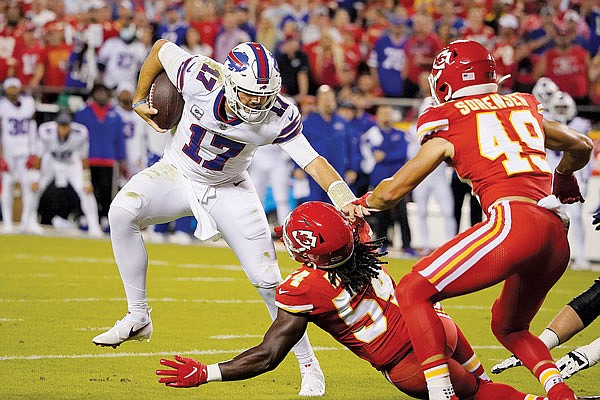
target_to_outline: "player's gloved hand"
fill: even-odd
[[[41,161],[39,157],[35,155],[31,155],[27,158],[26,163],[26,168],[29,169],[39,169],[40,167],[40,161]]]
[[[0,157],[0,172],[7,172],[9,171],[9,167],[4,158]]]
[[[576,177],[572,174],[563,174],[555,170],[553,181],[553,188],[552,193],[564,204],[571,204],[577,202],[584,202],[584,199],[580,192],[579,186]]]
[[[182,357],[178,355],[174,355],[175,361],[168,359],[161,359],[160,364],[174,369],[160,370],[156,370],[156,375],[165,376],[159,379],[159,383],[163,383],[171,387],[183,388],[196,387],[207,382],[207,365],[201,363],[191,358]]]
[[[599,211],[593,215],[593,219],[592,224],[595,225],[595,230],[600,230],[600,211]]]
[[[517,358],[513,355],[501,362],[495,365],[491,368],[491,372],[494,374],[498,374],[508,369],[515,367],[522,366],[522,362]]]
[[[368,191],[368,192],[359,198],[358,198],[351,203],[358,205],[359,205],[365,208],[370,209],[370,208],[367,202],[367,198],[373,193],[372,191]]]

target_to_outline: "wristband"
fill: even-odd
[[[214,381],[222,381],[222,377],[220,368],[218,364],[209,364],[211,365],[207,365],[207,382]]]
[[[86,184],[90,184],[91,182],[91,173],[90,169],[84,169],[83,172],[83,183]]]
[[[328,196],[332,201],[334,206],[338,209],[340,209],[349,204],[356,199],[354,194],[343,180],[338,180],[331,183],[327,191]]]
[[[148,104],[148,103],[147,99],[143,99],[138,101],[134,103],[133,102],[132,109],[134,109],[140,105],[143,104]]]

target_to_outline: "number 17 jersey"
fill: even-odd
[[[460,178],[470,183],[484,210],[501,197],[514,196],[523,196],[535,200],[539,200],[551,194],[551,186],[552,174],[545,157],[545,138],[542,126],[542,106],[532,95],[521,93],[502,95],[495,93],[465,97],[428,108],[419,118],[417,124],[417,132],[420,142],[424,143],[432,137],[441,137],[454,145],[454,155],[451,162]]]
[[[157,54],[170,80],[177,88],[182,95],[185,102],[183,113],[172,139],[165,149],[164,159],[171,163],[189,179],[203,183],[216,185],[231,182],[247,169],[258,146],[270,144],[283,144],[302,134],[302,124],[299,111],[295,105],[289,103],[279,96],[264,121],[258,125],[244,122],[235,115],[229,115],[225,107],[226,99],[224,95],[223,80],[224,66],[208,57],[199,55],[193,56],[172,43],[165,43]]]

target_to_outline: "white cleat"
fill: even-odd
[[[122,343],[129,340],[136,340],[141,341],[145,340],[149,341],[153,332],[153,326],[149,314],[151,310],[149,307],[147,318],[141,321],[135,321],[131,319],[131,314],[129,313],[122,319],[117,321],[113,327],[107,331],[93,338],[93,343],[99,346],[116,348]]]
[[[517,358],[513,355],[501,362],[495,365],[491,368],[491,372],[494,374],[498,374],[508,369],[520,366],[522,366],[522,362]]]
[[[299,396],[310,397],[317,397],[325,395],[325,378],[317,360],[306,366],[301,366],[301,372],[302,380]]]
[[[563,379],[568,379],[572,376],[578,372],[587,368],[590,366],[589,362],[586,356],[582,353],[576,350],[573,350],[558,360],[556,361],[556,365],[560,372]]]

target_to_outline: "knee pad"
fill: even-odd
[[[133,191],[121,190],[113,200],[111,203],[109,213],[109,220],[111,211],[113,215],[118,212],[117,209],[123,210],[128,212],[130,216],[128,218],[132,216],[137,220],[137,218],[140,214],[144,207],[149,203],[149,199],[143,194]]]
[[[568,304],[575,311],[582,321],[585,328],[596,319],[600,313],[600,278],[597,278],[589,289],[572,299]]]
[[[259,289],[275,289],[282,280],[281,273],[279,269],[277,261],[271,261],[255,265],[249,271],[247,268],[246,272],[253,286]]]

